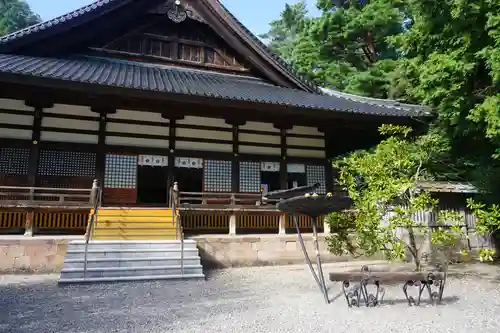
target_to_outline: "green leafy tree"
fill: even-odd
[[[490,240],[500,232],[500,207],[497,203],[489,206],[469,198],[467,202],[468,207],[472,212],[476,218],[476,233],[486,239]],[[492,261],[494,256],[496,255],[496,250],[488,247],[485,247],[484,244],[480,244],[480,248],[478,249],[480,261]]]
[[[35,24],[40,22],[41,18],[36,14],[32,12],[29,6],[25,1],[19,0],[0,0],[0,36],[2,36],[19,30]]]
[[[387,37],[400,33],[404,29],[403,25],[405,13],[399,0],[348,0],[342,1],[321,0],[316,3],[322,11],[321,17],[309,18],[303,2],[293,6],[286,6],[279,20],[271,22],[271,31],[265,36],[270,37],[270,46],[284,58],[294,64],[299,72],[313,79],[317,84],[363,95],[382,98],[391,97],[390,74],[395,66],[394,62],[398,57],[395,47],[388,43]]]
[[[497,199],[500,194],[500,164],[497,158],[500,140],[500,65],[500,3],[495,0],[445,0],[441,1],[419,0],[408,0],[406,8],[409,19],[407,29],[402,33],[389,39],[405,58],[399,60],[397,69],[393,73],[391,86],[396,88],[398,94],[413,102],[429,105],[436,110],[435,130],[448,138],[451,145],[456,179],[475,180]]]
[[[328,216],[332,234],[328,239],[329,248],[334,253],[339,255],[346,254],[370,256],[382,252],[388,260],[405,258],[408,252],[413,259],[417,270],[421,270],[421,261],[424,250],[423,246],[428,238],[429,226],[415,219],[416,214],[420,212],[434,212],[438,203],[428,192],[418,190],[418,181],[432,178],[432,167],[436,161],[446,158],[447,146],[442,137],[432,134],[416,137],[411,136],[411,128],[399,126],[385,125],[380,128],[382,134],[390,136],[369,151],[357,151],[337,160],[334,165],[339,171],[338,183],[345,188],[353,202],[353,209],[347,212],[335,213]],[[431,244],[448,249],[463,237],[463,231],[455,224],[459,216],[443,211],[438,214],[437,225],[433,230],[430,238]]]
[[[297,4],[292,5],[286,4],[284,9],[281,13],[280,18],[271,22],[270,25],[270,30],[266,33],[259,36],[261,38],[268,40],[270,48],[284,59],[291,62],[293,50],[297,45],[298,39],[308,20],[307,15],[308,13],[306,5],[304,0],[300,0]]]

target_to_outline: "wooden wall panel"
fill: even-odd
[[[32,136],[32,128],[34,120],[34,109],[25,105],[24,101],[7,99],[0,99],[0,138],[9,139],[14,139],[31,140]]]
[[[91,144],[97,144],[98,140],[99,118],[97,114],[92,112],[88,106],[81,106],[60,104],[56,104],[51,108],[43,109],[43,115],[41,121],[41,132],[40,141],[80,143]]]

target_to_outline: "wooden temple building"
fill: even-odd
[[[182,220],[184,229],[193,233],[245,230],[282,231],[290,222],[275,212],[254,206],[262,189],[266,191],[318,183],[322,183],[321,192],[333,191],[335,175],[329,159],[352,150],[371,146],[379,141],[377,129],[383,123],[408,124],[427,111],[423,107],[360,97],[320,88],[299,75],[249,31],[218,0],[98,0],[78,10],[0,38],[0,227],[4,231],[33,226],[39,232],[52,229],[85,230],[91,204],[86,202],[94,179],[100,183],[102,214],[125,207],[136,223],[141,212],[145,212],[144,224],[152,214],[168,214],[172,184],[178,183],[181,201],[191,207]],[[112,227],[101,237],[119,238]],[[247,212],[232,219],[236,206]],[[161,237],[153,230],[147,237]],[[66,205],[73,196],[82,198]],[[25,193],[22,201],[14,193]]]

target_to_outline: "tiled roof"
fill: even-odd
[[[97,0],[88,5],[75,10],[69,13],[55,18],[47,21],[42,22],[37,24],[15,32],[0,38],[0,44],[6,43],[17,39],[27,35],[51,28],[64,23],[67,23],[75,18],[90,14],[99,10],[100,10],[107,5],[118,3],[130,2],[129,1],[119,0]]]
[[[317,86],[307,78],[299,74],[292,65],[286,62],[282,57],[275,53],[271,50],[254,34],[240,21],[218,0],[220,6],[224,9],[227,13],[243,30],[257,45],[263,49],[276,61],[292,75],[298,79],[307,86],[314,91],[319,91]]]
[[[331,89],[320,87],[319,89],[325,94],[335,97],[348,100],[359,103],[362,103],[375,106],[379,106],[412,112],[416,112],[422,115],[430,115],[431,111],[431,108],[419,105],[409,104],[399,102],[395,100],[381,99],[362,96],[351,94],[346,93]]]
[[[130,0],[96,0],[90,4],[64,15],[55,18],[26,28],[10,34],[6,36],[0,37],[0,44],[5,44],[29,35],[62,25],[65,23],[68,24],[78,18],[83,19],[87,16],[96,15],[104,11],[105,7],[116,8],[120,7],[132,1]],[[247,28],[221,3],[218,0],[216,3],[220,6],[237,25],[239,25],[246,35],[250,37],[255,43],[267,53],[292,76],[313,91],[318,91],[318,88],[311,82],[297,73],[293,67],[282,59],[281,57],[273,52],[263,43]]]
[[[417,184],[417,188],[431,192],[435,192],[458,193],[477,193],[478,189],[473,185],[469,183],[454,182],[440,181],[422,181]]]
[[[342,98],[317,94],[271,85],[259,79],[205,71],[124,61],[102,58],[48,58],[14,55],[0,55],[0,73],[6,73],[102,85],[187,95],[288,106],[301,108],[326,110],[350,113],[373,115],[398,116],[419,116],[418,112],[406,109],[402,110],[383,106],[357,102]]]

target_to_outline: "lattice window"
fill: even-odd
[[[30,148],[0,148],[0,174],[17,175],[27,175],[30,156]]]
[[[107,154],[105,160],[104,188],[129,188],[133,189],[136,188],[137,170],[137,156],[131,155]]]
[[[45,176],[55,176],[78,177],[89,177],[94,178],[96,173],[96,154],[92,152],[77,152],[53,150],[41,150],[39,159],[38,170],[38,175]]]
[[[256,162],[244,161],[240,162],[239,179],[239,192],[255,193],[259,193],[261,185],[261,162]]]
[[[211,192],[230,192],[231,190],[232,161],[214,160],[205,160],[204,175],[204,191]]]
[[[308,165],[306,167],[307,186],[313,185],[316,183],[320,183],[321,185],[317,192],[320,194],[324,194],[326,193],[325,174],[325,167],[320,165]]]

